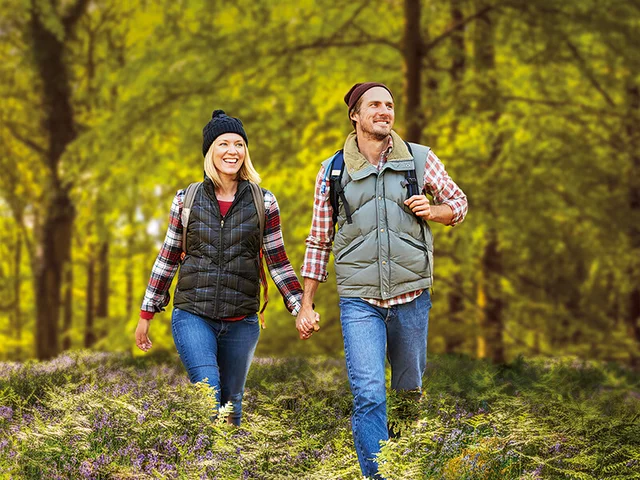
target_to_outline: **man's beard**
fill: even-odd
[[[363,126],[362,130],[364,135],[372,140],[381,141],[387,138],[390,133],[385,133],[377,131],[374,131],[374,129],[369,129]]]

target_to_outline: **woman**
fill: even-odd
[[[258,213],[249,182],[260,183],[260,178],[250,160],[247,135],[240,120],[226,115],[222,110],[214,110],[211,121],[203,128],[203,147],[205,179],[196,190],[188,222],[185,255],[183,255],[183,234],[182,213],[185,191],[178,191],[171,206],[170,223],[164,244],[155,262],[142,305],[136,333],[136,345],[146,352],[152,347],[148,334],[150,321],[155,313],[163,310],[169,301],[169,287],[179,264],[181,265],[174,300],[172,319],[172,333],[178,352],[192,382],[205,381],[215,389],[218,405],[226,405],[229,401],[233,407],[227,421],[240,426],[242,410],[241,404],[246,378],[259,337],[258,317],[260,280],[260,231]],[[287,309],[295,316],[300,308],[302,289],[284,249],[277,201],[271,192],[263,190],[266,217],[262,246],[270,273],[285,302]]]

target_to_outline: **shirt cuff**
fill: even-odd
[[[446,205],[450,207],[452,211],[452,217],[451,221],[447,226],[453,227],[460,223],[462,219],[462,215],[460,209],[460,205],[455,202],[446,200],[441,203],[441,205]]]
[[[154,312],[144,311],[146,310],[141,310],[140,313],[140,318],[147,320],[152,320],[155,314]]]
[[[303,266],[301,270],[301,276],[304,278],[308,278],[314,280],[316,280],[322,283],[326,282],[328,277],[328,272],[320,273],[322,272],[315,272],[307,269]]]

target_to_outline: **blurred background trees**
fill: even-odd
[[[429,342],[430,352],[464,353],[500,362],[517,356],[570,354],[633,363],[640,363],[640,51],[640,3],[634,0],[535,0],[395,0],[340,2],[326,0],[142,1],[136,5],[120,0],[0,0],[0,253],[0,356],[5,359],[48,358],[65,349],[85,347],[116,350],[131,349],[138,309],[152,265],[165,233],[170,203],[175,191],[202,177],[201,130],[216,107],[242,119],[250,138],[252,158],[263,177],[263,186],[276,194],[282,211],[285,241],[294,267],[300,268],[311,217],[313,186],[320,162],[341,147],[350,126],[342,97],[355,81],[382,80],[396,93],[396,128],[404,138],[431,146],[469,197],[470,212],[465,223],[452,229],[434,225],[436,272]],[[299,342],[292,321],[277,296],[272,297],[258,355],[340,354],[342,350],[335,283],[331,278],[319,291],[317,302],[323,329],[308,342]],[[169,311],[154,318],[151,335],[156,347],[172,348]]]

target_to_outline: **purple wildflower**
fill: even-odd
[[[0,418],[9,419],[13,418],[13,409],[9,406],[1,406],[0,409]]]
[[[131,460],[134,467],[138,469],[141,468],[145,460],[145,454],[141,452],[136,455],[132,455]]]
[[[92,478],[93,476],[93,466],[91,462],[87,460],[86,460],[81,463],[81,464],[79,468],[79,473],[85,478]]]

